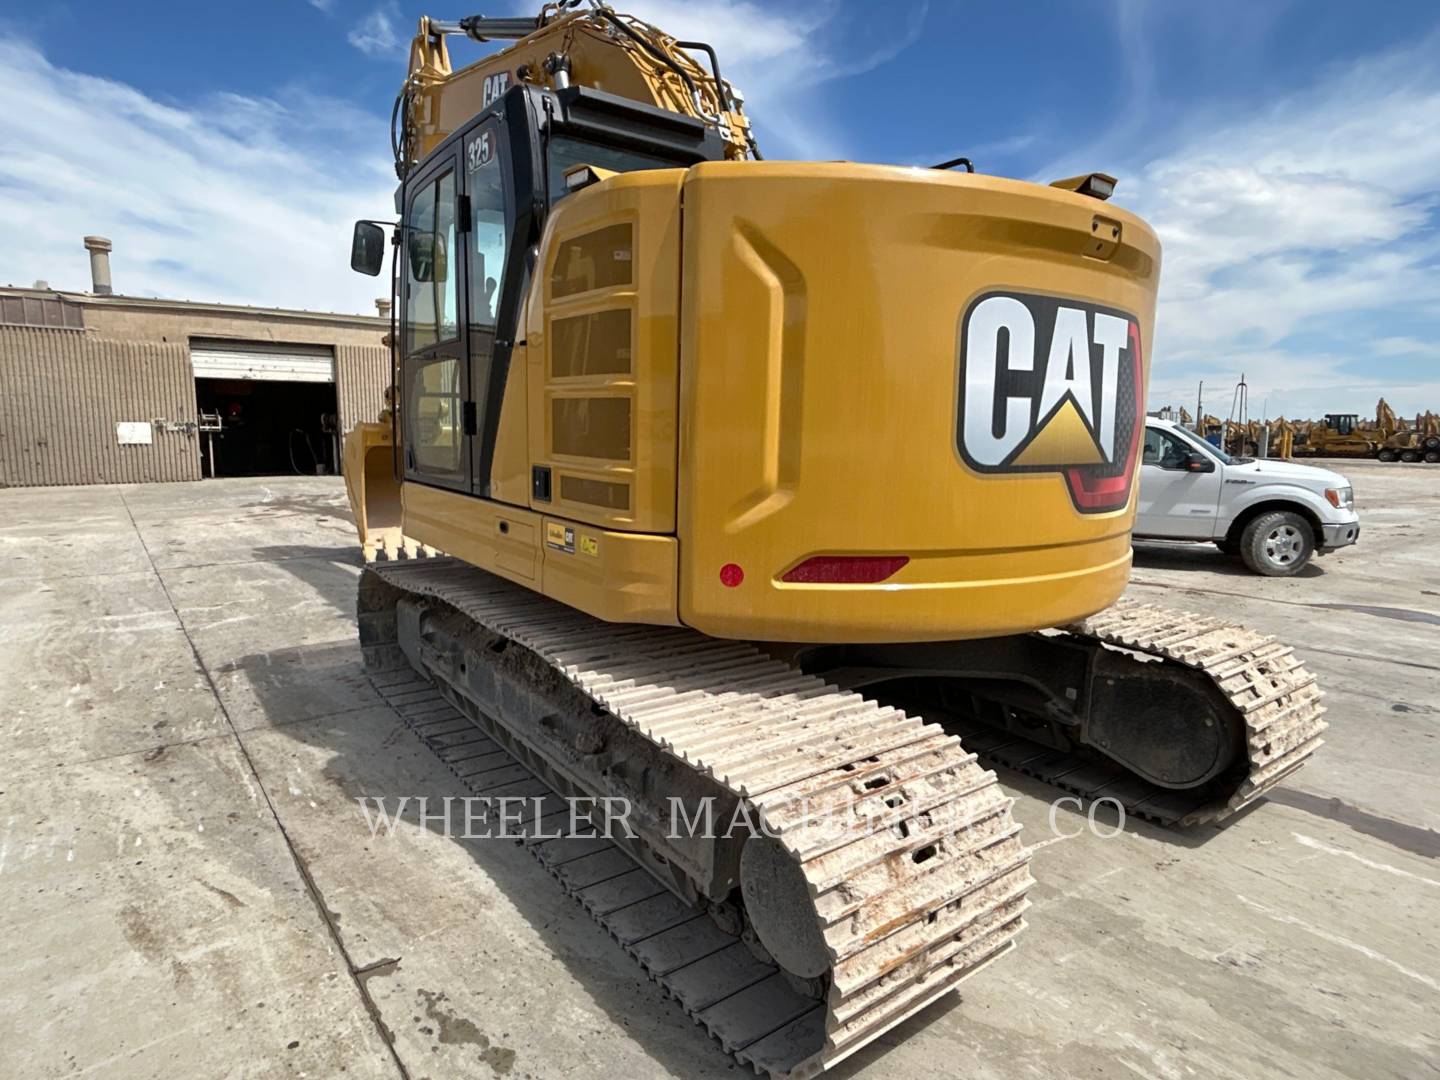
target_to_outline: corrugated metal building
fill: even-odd
[[[357,423],[376,417],[389,379],[388,318],[126,297],[108,293],[108,242],[91,293],[64,293],[44,288],[0,290],[0,486],[197,480],[204,476],[336,471],[340,437]],[[94,263],[98,238],[86,238]]]

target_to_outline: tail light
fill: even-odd
[[[909,562],[909,556],[812,556],[784,573],[780,580],[791,583],[826,583],[871,584],[886,580]]]

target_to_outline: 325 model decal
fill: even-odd
[[[1130,497],[1142,428],[1143,368],[1137,319],[1122,311],[1045,295],[993,292],[974,299],[962,320],[959,345],[960,381],[957,446],[964,462],[977,472],[991,474],[1054,472],[1062,474],[1076,509],[1086,514],[1123,509]]]

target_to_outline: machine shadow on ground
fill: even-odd
[[[263,514],[280,516],[291,515],[307,515],[339,521],[353,528],[355,518],[340,493],[335,496],[324,496],[301,494],[294,494],[283,497],[247,503],[240,506],[239,510],[253,510]],[[361,559],[358,547],[353,550],[356,563]],[[337,550],[328,547],[326,551]]]
[[[1074,796],[1040,780],[999,764],[986,763],[1004,787],[1039,804],[1054,807],[1054,835],[1025,835],[1024,840],[1031,846],[1074,835],[1089,828],[1092,811],[1095,829],[1105,835],[1117,829],[1163,844],[1192,850],[1201,848],[1239,823],[1269,800],[1265,795],[1219,823],[1209,823],[1189,828],[1165,827],[1131,813],[1123,814],[1112,801]]]
[[[1201,571],[1227,577],[1244,578],[1257,578],[1239,559],[1225,555],[1209,542],[1200,543],[1137,541],[1133,547],[1135,569]],[[1321,557],[1317,556],[1292,577],[1299,579],[1324,577],[1327,572],[1320,563]]]

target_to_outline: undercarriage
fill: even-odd
[[[939,723],[987,760],[1036,777],[1088,799],[1114,799],[1132,814],[1179,828],[1223,819],[1251,803],[1318,749],[1325,726],[1317,682],[1288,647],[1270,637],[1224,621],[1151,605],[1123,602],[1080,624],[1029,635],[975,641],[881,646],[827,646],[782,650],[799,668]]]
[[[1220,819],[1252,801],[1314,751],[1324,726],[1313,680],[1283,646],[1235,627],[1155,608],[1119,605],[1079,626],[1012,638],[919,645],[779,647],[709,638],[687,629],[608,624],[452,559],[425,559],[367,568],[361,583],[359,621],[366,662],[376,684],[486,805],[521,829],[537,857],[728,1052],[763,1074],[802,1078],[829,1067],[948,992],[1014,946],[1028,904],[1029,858],[1006,796],[977,753],[1091,798],[1114,797],[1131,812],[1172,825]]]

